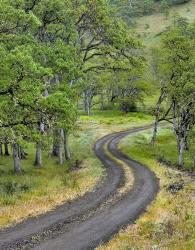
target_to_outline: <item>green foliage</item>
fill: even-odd
[[[136,102],[134,102],[130,99],[127,97],[126,98],[120,99],[118,99],[120,106],[121,110],[126,113],[131,112],[135,112],[137,111],[137,107],[135,103]]]
[[[53,1],[45,0],[41,1],[23,0],[12,1],[8,0],[2,0],[1,11],[0,36],[1,73],[0,86],[0,133],[2,137],[1,144],[5,141],[21,146],[30,141],[35,143],[43,148],[49,144],[56,130],[63,129],[67,132],[73,128],[77,117],[75,105],[81,93],[86,92],[91,98],[99,87],[104,85],[98,82],[99,74],[113,74],[113,72],[128,72],[137,71],[136,75],[141,75],[145,62],[142,53],[142,46],[124,22],[117,18],[106,0],[77,1],[57,0]],[[6,133],[6,138],[2,136]]]
[[[177,16],[174,21],[174,25],[167,30],[162,39],[161,51],[154,50],[156,56],[161,56],[156,60],[155,58],[156,66],[153,71],[156,72],[156,76],[160,83],[161,95],[157,104],[156,115],[156,121],[158,122],[164,120],[172,124],[176,138],[178,154],[178,164],[180,167],[184,167],[184,160],[183,156],[186,150],[189,150],[189,134],[193,129],[195,122],[194,110],[195,110],[194,96],[195,90],[195,76],[193,70],[195,65],[194,42],[193,31],[191,34],[191,27],[185,19]],[[162,104],[164,104],[165,110],[162,110]],[[159,113],[163,113],[161,117]]]

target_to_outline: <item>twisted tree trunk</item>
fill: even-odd
[[[192,119],[191,108],[192,102],[189,103],[185,108],[179,106],[175,99],[173,101],[173,128],[176,135],[177,140],[178,156],[178,161],[179,167],[184,168],[184,152],[187,148],[189,149],[188,139],[188,135],[189,131],[193,126],[194,122]]]

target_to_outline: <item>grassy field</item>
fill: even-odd
[[[174,169],[166,167],[158,161],[162,156],[162,151],[164,159],[171,161],[174,165],[177,159],[177,154],[175,150],[174,140],[172,134],[167,129],[163,129],[160,133],[157,146],[152,151],[150,145],[151,131],[143,132],[131,137],[123,139],[120,145],[123,152],[148,166],[149,168],[153,170],[160,179],[160,183],[161,189],[155,202],[150,206],[145,214],[138,219],[137,223],[120,232],[118,235],[105,246],[100,247],[99,250],[118,250],[141,249],[147,250],[152,249],[185,250],[190,250],[195,249],[195,178],[184,172],[180,172]],[[179,183],[185,182],[183,189],[177,192],[170,192],[168,188],[170,184]],[[190,156],[186,157],[186,163],[189,168],[190,166]]]
[[[90,117],[83,115],[80,118],[78,122],[78,129],[73,134],[70,139],[71,149],[73,153],[73,160],[60,167],[57,163],[57,159],[55,158],[47,159],[47,152],[44,152],[43,162],[44,164],[42,169],[35,169],[33,165],[34,157],[34,148],[32,147],[27,148],[28,158],[22,162],[24,173],[22,176],[15,176],[12,171],[12,161],[11,157],[0,157],[0,226],[1,228],[20,221],[30,216],[35,216],[50,210],[67,201],[83,195],[86,192],[92,189],[99,179],[103,174],[102,166],[99,160],[94,156],[93,149],[93,145],[97,139],[107,134],[117,131],[123,130],[144,124],[152,123],[152,117],[141,113],[124,114],[117,110],[115,111],[109,111],[99,112],[97,111]],[[68,170],[78,158],[82,163],[82,169],[75,172],[68,172]],[[88,181],[86,183],[86,177]]]
[[[136,29],[138,33],[143,40],[145,45],[148,47],[159,45],[160,35],[168,26],[170,26],[173,21],[174,16],[177,14],[188,19],[191,22],[195,20],[195,0],[192,0],[188,3],[179,5],[171,7],[168,17],[161,13],[156,13],[148,16],[138,17],[140,18],[135,18],[134,21],[136,24]]]

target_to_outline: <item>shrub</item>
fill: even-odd
[[[129,98],[122,98],[118,100],[120,107],[121,110],[126,113],[132,112],[136,112],[137,110],[137,106],[134,100],[132,100]]]

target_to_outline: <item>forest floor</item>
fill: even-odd
[[[20,176],[13,175],[12,166],[12,161],[11,157],[0,157],[0,227],[3,228],[17,223],[29,217],[33,217],[46,212],[66,202],[82,196],[88,191],[92,190],[98,181],[103,177],[104,173],[101,162],[95,156],[93,150],[93,146],[96,140],[105,135],[114,132],[128,129],[143,124],[148,124],[152,122],[152,117],[141,113],[124,114],[119,111],[109,111],[99,112],[97,111],[90,117],[82,115],[79,120],[77,129],[70,138],[71,150],[73,153],[73,160],[64,164],[64,166],[58,166],[56,158],[47,159],[48,151],[44,152],[43,162],[44,164],[41,169],[34,169],[33,162],[35,151],[33,145],[26,149],[28,156],[22,163],[24,174]],[[74,165],[76,160],[81,161],[81,169],[78,171],[68,171]]]

